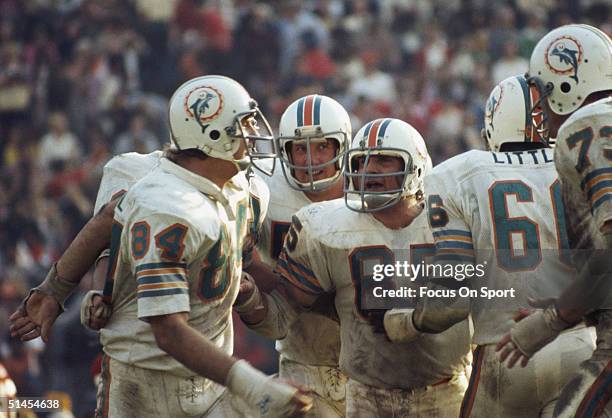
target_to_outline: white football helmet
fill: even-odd
[[[228,77],[215,75],[193,78],[180,86],[170,99],[169,112],[170,129],[173,146],[180,150],[197,149],[212,157],[234,162],[241,171],[245,169],[251,164],[269,176],[275,167],[272,163],[271,170],[265,170],[254,161],[261,159],[275,158],[274,139],[268,122],[259,109],[257,103],[249,94],[241,84]],[[244,141],[247,156],[237,160],[234,155],[240,147],[241,141]]]
[[[547,98],[548,107],[558,115],[569,115],[579,108],[587,97],[593,93],[612,89],[612,42],[609,36],[602,31],[592,26],[581,24],[571,24],[554,29],[542,38],[535,47],[532,53],[529,66],[528,79],[540,89],[541,99]],[[547,128],[543,122],[537,129],[546,134]],[[538,102],[533,106],[539,106]]]
[[[390,118],[383,118],[369,122],[359,130],[355,136],[347,153],[345,175],[345,203],[349,209],[360,212],[372,212],[381,210],[392,206],[399,202],[403,197],[414,196],[420,199],[423,195],[423,180],[427,172],[431,170],[431,162],[424,140],[417,130],[402,120]],[[362,166],[367,168],[369,158],[376,155],[385,155],[402,158],[404,162],[404,168],[401,172],[385,173],[370,173],[358,171],[358,159],[364,159]],[[365,187],[368,180],[387,176],[396,177],[403,176],[400,187],[394,190],[376,191],[366,191]]]
[[[284,175],[288,184],[294,189],[302,191],[320,191],[335,183],[342,175],[344,167],[342,159],[350,141],[352,133],[350,118],[346,110],[335,100],[327,96],[313,94],[301,98],[290,104],[281,117],[277,142],[278,155]],[[335,157],[329,161],[313,166],[310,143],[324,141],[331,138],[337,142],[337,151]],[[306,145],[307,155],[306,165],[298,165],[293,162],[291,156],[291,148],[294,143],[301,143]],[[316,172],[333,164],[337,169],[333,176],[316,180],[314,178]],[[295,175],[295,169],[307,172],[309,178],[307,182],[299,181]]]
[[[533,103],[538,102],[539,92],[535,85],[530,85],[524,75],[516,75],[502,81],[492,90],[486,103],[485,110],[483,136],[491,150],[498,152],[503,143],[526,142],[542,142],[549,145],[553,141],[544,141],[537,133],[533,125],[540,124],[539,118],[536,123],[532,123],[532,117],[543,118],[544,116],[541,111],[536,115],[533,114]]]

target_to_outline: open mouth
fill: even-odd
[[[372,179],[368,179],[370,180],[366,180],[365,186],[365,190],[370,191],[384,191],[387,189],[386,188],[384,184],[385,183],[380,180]]]

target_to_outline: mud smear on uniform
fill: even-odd
[[[118,387],[119,397],[119,401],[122,405],[122,410],[137,411],[141,411],[144,409],[139,395],[139,387],[137,383],[123,380],[119,383]]]

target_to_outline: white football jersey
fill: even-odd
[[[568,232],[571,247],[579,249],[594,248],[603,249],[603,241],[600,229],[606,221],[612,220],[612,98],[608,97],[586,106],[575,112],[559,129],[555,152],[555,163],[562,185],[562,193],[568,216]]]
[[[118,155],[114,157],[105,165],[95,204],[94,215],[98,212],[104,205],[125,192],[154,168],[158,166],[164,153],[158,150],[148,154],[143,154],[132,152]],[[246,176],[244,171],[240,171],[232,180],[250,193],[250,205],[253,213],[249,215],[249,221],[248,235],[243,244],[243,268],[250,264],[254,248],[262,229],[264,215],[267,211],[269,200],[269,191],[266,185],[259,177],[252,175]]]
[[[318,307],[313,310],[301,313],[298,318],[291,326],[285,338],[277,341],[276,346],[278,352],[286,358],[305,365],[328,366],[337,366],[340,349],[340,331],[338,322],[330,317],[334,315],[329,313],[330,299],[329,303],[320,303]],[[263,262],[274,268],[283,245],[284,240],[290,226],[292,216],[300,209],[312,203],[303,192],[292,189],[287,183],[280,169],[276,169],[272,177],[262,176],[270,191],[270,204],[257,245],[257,251]]]
[[[305,292],[317,295],[335,292],[335,305],[340,318],[341,343],[340,368],[349,378],[375,387],[409,389],[427,386],[464,371],[469,350],[469,329],[467,321],[463,321],[443,333],[424,335],[409,344],[390,343],[382,333],[375,333],[373,328],[362,316],[362,286],[373,285],[372,266],[376,263],[392,264],[405,261],[419,264],[427,254],[434,255],[433,240],[424,211],[407,227],[396,230],[388,229],[370,214],[356,213],[346,207],[343,198],[331,201],[314,204],[302,209],[295,215],[292,227],[280,257],[277,268],[284,279]]]
[[[158,165],[163,153],[160,149],[148,154],[143,154],[132,152],[118,155],[114,157],[104,166],[102,179],[99,187],[94,209],[94,215],[98,213],[101,208],[116,197],[125,192],[136,182]]]
[[[233,350],[232,306],[239,288],[242,260],[242,246],[254,213],[249,206],[249,192],[245,189],[244,176],[232,179],[222,190],[208,180],[162,158],[159,165],[129,189],[116,207],[109,262],[111,275],[110,288],[105,288],[105,293],[112,292],[113,312],[108,324],[100,333],[105,353],[114,359],[146,369],[163,370],[178,376],[187,377],[195,374],[158,348],[147,320],[150,316],[187,312],[189,324],[229,355]],[[264,217],[266,205],[262,205],[260,214]]]
[[[442,264],[449,263],[482,264],[486,276],[472,279],[472,287],[478,290],[479,297],[471,299],[472,316],[474,323],[474,343],[479,345],[495,343],[511,329],[513,315],[519,307],[528,307],[527,298],[556,297],[575,273],[569,259],[565,217],[559,181],[554,167],[552,148],[525,151],[503,152],[469,151],[447,160],[434,168],[432,174],[425,179],[425,188],[428,192],[428,208],[429,218],[436,244],[436,260]],[[483,289],[514,290],[498,298],[481,297]]]

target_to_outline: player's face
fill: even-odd
[[[330,138],[322,139],[311,139],[309,145],[304,141],[301,142],[295,141],[291,144],[291,149],[290,154],[293,165],[304,167],[304,169],[294,168],[294,177],[299,181],[305,183],[310,181],[307,168],[308,166],[308,148],[309,146],[311,157],[311,165],[314,166],[320,165],[328,162],[335,158],[338,150],[338,145],[336,140]],[[312,171],[314,181],[325,179],[334,176],[337,170],[336,164],[330,164],[318,169]]]
[[[365,164],[366,159],[365,156],[357,157],[357,161],[358,173],[363,174],[380,174],[404,172],[404,162],[402,158],[394,156],[382,155],[373,155],[368,159],[367,166]],[[375,177],[369,177],[365,179],[365,185],[364,190],[371,192],[380,192],[396,190],[402,187],[402,182],[405,174],[403,174]],[[361,188],[361,184],[357,184],[357,188]]]

